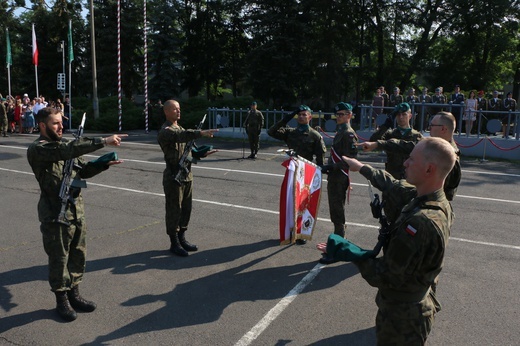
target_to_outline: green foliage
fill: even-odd
[[[99,100],[99,105],[100,115],[98,119],[94,119],[92,101],[85,98],[77,98],[73,99],[73,127],[78,125],[85,111],[87,114],[87,120],[88,126],[85,127],[90,131],[111,132],[119,132],[119,110],[118,97],[108,97]],[[145,129],[145,118],[142,106],[137,106],[131,101],[126,99],[122,99],[122,112],[121,116],[122,122],[122,131]]]
[[[447,92],[456,82],[464,89],[502,90],[506,86],[513,84],[515,97],[520,97],[520,5],[518,1],[493,0],[480,2],[459,0],[445,1],[331,0],[213,0],[201,1],[147,0],[148,82],[150,100],[193,97],[196,105],[202,99],[212,101],[211,106],[217,105],[248,108],[249,94],[265,108],[287,108],[303,102],[326,112],[339,100],[357,101],[371,99],[376,86],[385,85],[388,91],[397,85],[403,90],[421,85],[433,90],[437,86],[444,86]],[[72,65],[72,97],[92,94],[92,56],[90,41],[90,15],[82,19],[82,0],[52,1],[50,6],[42,1],[32,1],[32,9],[23,11],[17,18],[18,9],[26,3],[22,0],[0,1],[0,20],[10,33],[12,52],[11,78],[13,94],[20,95],[26,92],[33,96],[36,86],[31,59],[31,24],[35,23],[40,55],[39,76],[39,91],[49,99],[62,97],[56,89],[56,74],[62,71],[62,53],[56,50],[60,43],[67,40],[68,19],[72,19],[75,60]],[[125,97],[144,93],[144,34],[143,0],[121,1],[121,85]],[[95,0],[95,13],[98,95],[101,99],[118,94],[117,51],[117,15],[116,2],[112,0]],[[141,124],[141,110],[123,106],[123,129]],[[100,127],[117,128],[116,114],[111,114]],[[7,76],[0,73],[1,94],[6,94]],[[192,126],[190,106],[187,102],[184,120]],[[5,58],[6,45],[0,43],[0,57]],[[5,43],[5,29],[0,34],[0,42]],[[193,114],[193,120],[201,115]]]

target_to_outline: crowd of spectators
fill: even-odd
[[[43,95],[38,96],[31,99],[27,93],[22,96],[8,96],[4,98],[1,93],[0,96],[1,104],[4,109],[7,116],[7,128],[5,132],[5,136],[8,133],[13,134],[15,133],[22,134],[26,133],[30,134],[38,130],[37,122],[35,120],[36,115],[42,108],[49,107],[55,108],[62,111],[64,128],[68,128],[68,113],[66,107],[66,105],[61,102],[61,99],[47,101]],[[68,98],[66,98],[66,103],[68,102]]]
[[[502,124],[502,134],[505,134],[508,122],[513,122],[515,118],[509,119],[508,111],[517,112],[517,102],[512,96],[511,92],[507,93],[504,97],[500,97],[500,93],[496,90],[487,93],[482,90],[471,90],[466,93],[461,92],[460,85],[455,85],[452,93],[444,93],[443,87],[438,86],[433,94],[429,93],[426,87],[422,88],[420,96],[416,96],[414,87],[409,89],[406,96],[402,96],[400,88],[395,87],[392,94],[388,95],[385,91],[384,86],[379,87],[374,95],[372,103],[372,117],[374,120],[379,114],[391,112],[392,108],[403,102],[407,102],[414,110],[412,122],[416,130],[425,130],[428,124],[428,119],[439,112],[445,110],[451,111],[457,120],[457,124],[463,121],[462,132],[471,133],[476,133],[475,123],[479,115],[482,116],[483,124],[492,119],[499,119]],[[424,110],[424,121],[421,123],[424,128],[420,129],[420,122],[415,121],[416,116]],[[452,105],[461,105],[455,107]],[[415,104],[422,104],[419,106]]]

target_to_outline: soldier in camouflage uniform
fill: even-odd
[[[310,122],[312,118],[311,109],[305,105],[301,105],[295,112],[288,114],[280,121],[267,130],[270,137],[284,141],[290,149],[294,150],[296,154],[312,162],[315,155],[316,163],[317,165],[322,166],[324,161],[324,156],[326,149],[322,136],[315,130],[310,127]],[[287,123],[297,114],[298,116],[297,120],[298,124],[297,128],[286,127]]]
[[[189,256],[188,251],[197,251],[199,247],[188,242],[185,238],[185,232],[187,231],[192,209],[192,189],[193,176],[191,172],[191,164],[189,167],[189,174],[183,177],[180,185],[174,180],[179,170],[179,161],[185,149],[186,143],[194,139],[202,137],[212,137],[214,132],[218,132],[218,129],[203,130],[186,130],[177,123],[181,116],[180,106],[178,102],[174,100],[169,100],[165,102],[163,107],[166,121],[161,127],[158,134],[158,142],[164,154],[164,158],[166,163],[166,167],[163,173],[163,188],[165,195],[166,217],[165,215],[166,230],[171,242],[170,250],[173,254],[184,257]],[[191,159],[191,152],[187,158]]]
[[[82,179],[89,178],[107,169],[111,165],[123,162],[119,160],[104,163],[86,162],[81,155],[93,152],[107,145],[118,146],[125,135],[114,135],[106,138],[98,137],[91,138],[83,137],[79,140],[71,141],[62,138],[63,129],[61,112],[53,108],[42,108],[37,115],[41,135],[28,147],[27,156],[30,165],[40,186],[41,193],[38,205],[38,213],[45,251],[49,258],[49,281],[52,291],[56,294],[57,310],[60,316],[67,321],[75,320],[77,315],[74,309],[90,312],[96,308],[96,304],[80,297],[78,286],[82,281],[85,270],[86,254],[86,228],[83,201],[80,188],[71,187],[71,194],[74,199],[74,203],[67,202],[65,217],[68,223],[62,223],[57,220],[63,205],[59,196],[63,178],[63,167],[66,160],[74,159],[76,164],[71,179],[77,178]]]
[[[389,105],[390,107],[394,107],[404,102],[403,96],[400,94],[400,90],[397,86],[396,88],[395,86],[393,94],[392,93],[389,97]]]
[[[446,96],[443,94],[442,89],[441,87],[437,87],[435,90],[435,94],[432,97],[432,103],[439,104],[446,104],[447,102]],[[434,115],[435,114],[444,110],[445,109],[441,106],[439,107],[432,107],[432,111]]]
[[[423,137],[421,133],[410,126],[411,112],[410,107],[408,103],[400,103],[395,109],[397,127],[394,129],[389,129],[385,131],[384,127],[381,127],[375,134],[370,137],[371,141],[377,140],[377,143],[388,140],[392,138],[415,142],[419,141]],[[403,163],[407,158],[409,153],[405,153],[398,151],[386,151],[387,157],[387,161],[384,168],[396,179],[404,179],[404,170]],[[380,141],[378,137],[380,134]],[[383,148],[379,147],[377,148],[381,149]]]
[[[349,103],[340,102],[335,107],[335,113],[337,125],[336,132],[331,148],[331,154],[328,160],[328,164],[322,167],[322,173],[328,174],[327,185],[329,208],[331,221],[334,225],[334,233],[344,238],[347,227],[345,223],[345,204],[350,185],[350,180],[348,174],[348,165],[340,158],[343,156],[357,158],[357,146],[358,138],[356,133],[349,124],[352,117],[352,107]]]
[[[391,230],[384,255],[377,258],[357,259],[347,253],[351,249],[344,244],[347,240],[334,238],[327,243],[319,243],[316,248],[338,260],[350,258],[359,269],[362,276],[371,286],[379,288],[376,298],[378,309],[376,320],[377,345],[424,345],[433,325],[435,314],[442,309],[435,295],[435,286],[443,266],[444,257],[453,221],[453,211],[443,191],[443,182],[455,163],[456,157],[449,143],[439,138],[425,138],[417,144],[405,163],[407,182],[415,186],[417,194],[402,210]],[[363,165],[356,160],[347,160],[352,172],[364,169]]]
[[[256,159],[259,148],[259,144],[261,131],[264,125],[264,118],[262,113],[257,110],[257,103],[252,101],[251,109],[248,113],[246,120],[244,122],[244,127],[248,135],[249,143],[250,143],[251,155],[247,158]]]
[[[7,113],[6,108],[4,102],[4,100],[2,100],[2,102],[0,106],[0,131],[3,137],[8,137],[7,133],[8,123]]]
[[[268,135],[276,139],[282,140],[287,144],[288,148],[292,150],[298,155],[311,162],[315,159],[318,166],[323,166],[324,156],[326,149],[322,136],[315,130],[310,127],[310,122],[312,118],[312,111],[307,105],[301,105],[298,109],[293,112],[288,114],[280,121],[268,129]],[[297,114],[298,116],[297,120],[298,124],[297,128],[287,127],[287,123]],[[306,243],[306,239],[296,239],[296,245],[302,245]]]

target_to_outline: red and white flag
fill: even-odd
[[[33,65],[38,66],[38,49],[37,44],[35,31],[34,24],[32,26],[32,55],[33,53],[32,59]]]
[[[293,242],[297,239],[312,239],[312,234],[317,220],[317,216],[321,194],[321,185],[322,179],[321,170],[314,164],[298,156],[292,157],[281,164],[287,168],[281,189],[280,202],[280,241],[282,245]]]

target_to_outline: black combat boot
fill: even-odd
[[[58,291],[60,292],[55,292],[57,305],[56,309],[58,313],[64,320],[69,322],[73,321],[77,318],[77,314],[75,310],[71,307],[71,305],[67,296],[67,292],[65,291]]]
[[[178,234],[180,232],[174,232],[174,234],[173,235],[169,235],[170,237],[171,243],[170,252],[171,252],[176,255],[183,257],[187,257],[189,255],[187,251],[180,245]]]
[[[334,227],[334,234],[341,236],[343,238],[345,238],[347,227],[347,225],[335,224]]]
[[[76,286],[72,287],[70,291],[67,292],[70,303],[73,308],[86,312],[91,312],[95,310],[97,306],[94,302],[86,300],[82,297],[81,296],[79,292],[79,288],[76,284]]]
[[[198,247],[195,245],[188,242],[185,238],[185,234],[186,230],[180,230],[178,233],[179,242],[183,249],[189,252],[193,252],[198,250]]]
[[[255,157],[254,151],[252,150],[250,155],[247,157],[250,159],[254,159]]]

